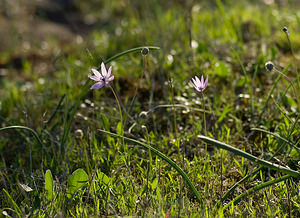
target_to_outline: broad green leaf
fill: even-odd
[[[82,169],[77,169],[77,170],[73,172],[73,174],[69,177],[68,181],[67,196],[69,198],[73,197],[71,196],[73,195],[88,182],[89,179],[87,173]]]
[[[152,182],[151,187],[152,185],[152,190],[155,190],[156,186],[157,188],[158,182],[158,178],[155,178]]]
[[[117,134],[122,135],[122,123],[120,122],[118,122],[117,127]]]
[[[109,185],[110,181],[109,177],[105,174],[103,172],[99,172],[101,173],[98,173],[98,178],[99,182],[106,184],[104,185]]]
[[[45,174],[45,185],[46,195],[47,201],[51,201],[53,197],[53,190],[54,184],[52,174],[50,170],[48,169]]]

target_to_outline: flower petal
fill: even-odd
[[[109,78],[111,74],[112,68],[112,66],[110,66],[107,73],[106,78]]]
[[[90,70],[93,72],[96,77],[101,78],[102,78],[102,77],[98,70],[97,70],[93,68]]]
[[[200,92],[199,87],[197,86],[193,83],[192,82],[193,87],[199,92]]]
[[[204,88],[205,89],[207,87],[208,83],[208,76],[207,76],[205,81]]]
[[[200,79],[196,76],[195,76],[197,84],[196,82],[197,87],[198,86],[202,85],[201,84],[201,83]]]
[[[195,79],[193,78],[192,77],[192,82],[190,82],[194,85],[198,84],[197,83]]]
[[[106,79],[107,82],[112,82],[110,81],[114,80],[114,76],[112,76]]]
[[[88,76],[89,78],[95,81],[99,81],[98,82],[102,79],[100,78],[95,76],[89,75]]]
[[[102,61],[101,66],[101,72],[103,77],[106,77],[107,73],[104,63]]]
[[[100,82],[99,82],[93,85],[90,89],[99,89],[103,87],[104,86],[104,82],[102,81]]]
[[[204,79],[202,74],[201,76],[201,84],[203,87],[204,83]]]

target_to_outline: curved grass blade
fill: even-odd
[[[279,165],[256,157],[248,153],[236,148],[231,146],[224,143],[208,137],[200,135],[201,136],[198,136],[200,139],[207,143],[217,147],[234,153],[247,159],[265,167],[276,170],[277,171],[285,173],[293,177],[300,178],[300,173],[291,169],[289,169],[285,167]]]
[[[8,192],[3,188],[4,189],[2,189],[4,193],[5,193],[12,205],[15,210],[15,211],[17,214],[17,216],[21,218],[23,215],[22,211],[18,206],[14,200],[12,198]]]
[[[21,129],[29,131],[36,139],[42,150],[43,151],[45,152],[47,156],[49,156],[47,151],[48,150],[44,149],[43,144],[37,133],[38,132],[36,132],[32,129],[28,127],[24,126],[8,126],[6,127],[0,128],[0,131],[11,129],[13,129],[17,131],[17,129]],[[32,148],[31,150],[31,145],[29,145],[30,157],[30,171],[32,175],[32,159],[31,152]],[[25,138],[22,134],[20,135]]]
[[[0,127],[0,131],[11,129],[23,129],[29,131],[37,140],[42,149],[43,149],[43,144],[37,133],[38,132],[36,132],[32,129],[28,127],[24,126],[9,126],[1,128]]]
[[[288,179],[292,176],[290,175],[287,175],[280,177],[276,179],[270,181],[257,185],[254,187],[249,189],[245,192],[241,194],[234,199],[230,202],[224,206],[224,209],[228,208],[231,204],[235,205],[239,202],[240,202],[242,198],[255,192],[265,188],[267,187],[283,181]]]
[[[109,58],[105,61],[103,62],[106,64],[120,57],[129,53],[131,53],[135,52],[140,51],[145,48],[148,48],[150,50],[159,50],[160,48],[161,47],[151,46],[141,46],[143,47],[138,47],[127,50],[122,52],[115,55],[110,58]],[[101,67],[97,68],[100,69],[100,68]]]
[[[125,140],[139,145],[143,147],[145,150],[150,151],[155,154],[161,158],[173,167],[182,177],[187,183],[193,193],[199,202],[203,201],[202,200],[200,195],[191,181],[184,171],[173,161],[165,155],[156,149],[151,146],[137,140],[129,138],[113,133],[103,130],[99,130],[99,131],[114,137],[122,138],[123,137],[124,139]]]
[[[84,98],[91,90],[87,89],[87,87],[90,81],[90,79],[87,79],[83,86],[81,88],[81,92],[78,97],[76,102],[72,105],[68,111],[68,113],[72,112],[71,113],[70,117],[64,128],[63,137],[62,135],[61,144],[61,148],[63,152],[65,142],[66,142],[70,130],[71,124],[72,122],[78,107],[80,103]],[[133,48],[122,52],[115,55],[103,62],[106,64],[124,55],[135,52],[140,51],[144,48],[146,47],[150,50],[156,50],[160,49],[159,47],[151,46],[143,46],[141,47]]]

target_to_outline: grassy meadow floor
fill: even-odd
[[[65,41],[52,36],[39,36],[41,28],[37,28],[34,36],[23,34],[16,24],[16,17],[10,21],[10,30],[5,40],[8,47],[0,50],[0,216],[25,217],[55,217],[141,216],[150,217],[215,217],[230,216],[271,217],[300,217],[300,120],[299,116],[300,94],[300,5],[294,2],[274,1],[165,1],[105,0],[103,1],[75,1],[76,9],[88,24],[83,35],[68,32],[75,40]],[[99,68],[102,61],[112,68],[113,80],[110,87],[104,87],[98,90],[89,90],[94,82],[88,79],[92,68]],[[202,96],[190,83],[192,76],[208,76],[208,85]],[[289,28],[285,33],[283,27]]]

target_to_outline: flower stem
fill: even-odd
[[[117,102],[120,115],[121,129],[122,142],[124,153],[126,150],[126,149],[124,141],[124,132],[123,121],[123,117],[121,108],[120,101],[116,92],[112,85],[110,87],[112,91]]]
[[[201,92],[201,95],[203,107],[203,115],[204,129],[204,135],[207,136],[206,123],[206,119],[205,108],[205,104],[203,92]],[[207,145],[205,142],[205,154],[207,151]]]

